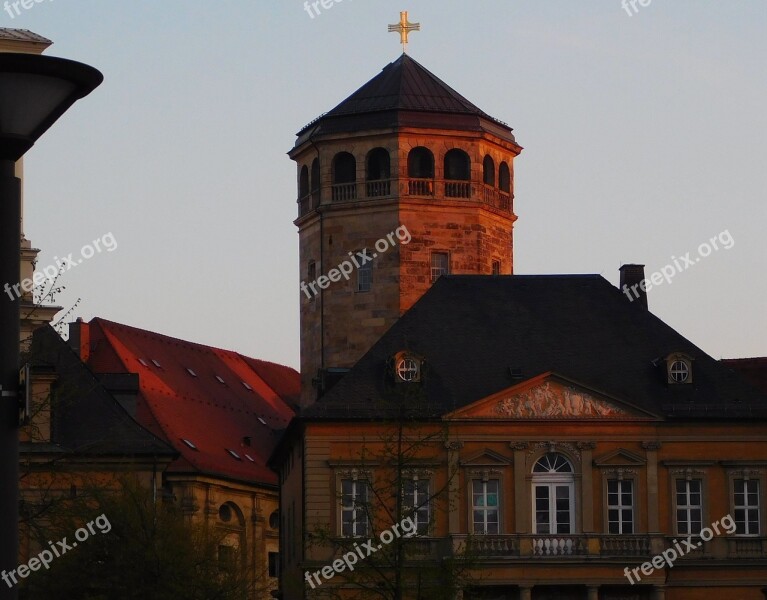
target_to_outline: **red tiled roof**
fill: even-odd
[[[172,445],[182,455],[169,469],[178,472],[193,471],[230,478],[276,485],[276,475],[265,466],[270,454],[294,413],[291,407],[297,405],[300,383],[299,374],[291,368],[242,356],[235,352],[218,349],[95,318],[88,325],[90,355],[87,362],[95,373],[138,372],[140,384],[136,418],[145,427]],[[190,447],[183,440],[191,442],[197,449]]]

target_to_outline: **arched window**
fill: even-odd
[[[501,191],[509,195],[511,186],[510,170],[508,165],[505,161],[500,163],[499,170],[499,187]]]
[[[311,210],[309,195],[309,174],[308,167],[304,165],[300,170],[299,183],[299,216],[305,215],[307,213]]]
[[[411,195],[432,196],[434,192],[434,186],[433,182],[435,174],[435,168],[434,157],[431,151],[424,147],[416,147],[409,152],[408,159],[408,193]]]
[[[353,155],[347,152],[341,152],[334,157],[332,167],[333,200],[347,200],[356,198],[356,160]]]
[[[381,148],[375,148],[368,154],[366,167],[367,193],[368,196],[388,196],[390,193],[390,156],[388,150]]]
[[[413,178],[434,179],[434,157],[431,151],[424,147],[416,147],[410,151],[408,158],[408,177]]]
[[[533,516],[533,529],[536,534],[552,535],[557,534],[574,534],[574,517],[575,513],[574,498],[574,476],[572,464],[566,457],[558,453],[551,452],[546,454],[537,461],[533,468],[532,486]]]
[[[318,158],[315,158],[312,163],[311,170],[311,183],[312,205],[314,209],[320,204],[320,191],[321,187],[320,170],[320,163]]]
[[[469,182],[471,175],[471,162],[467,153],[459,149],[452,149],[446,153],[444,160],[445,197],[471,198],[471,186]]]
[[[493,159],[488,155],[486,155],[483,161],[483,182],[487,185],[491,186],[495,186],[495,165]]]
[[[309,172],[308,167],[304,165],[301,169],[300,173],[299,190],[299,197],[303,198],[309,194]]]
[[[219,506],[219,521],[218,526],[222,534],[219,539],[218,554],[218,562],[219,570],[225,573],[234,574],[244,568],[247,554],[244,515],[238,506],[232,502],[227,502]]]

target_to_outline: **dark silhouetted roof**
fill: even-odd
[[[138,373],[140,382],[137,417],[140,423],[170,443],[182,456],[170,467],[171,471],[196,472],[276,486],[276,475],[266,467],[266,462],[282,431],[294,415],[291,406],[297,403],[300,385],[299,374],[291,368],[242,356],[236,353],[189,342],[96,318],[90,322],[91,368],[100,373]],[[187,445],[184,439],[193,443],[196,450]],[[234,451],[240,458],[234,457],[228,450]]]
[[[399,351],[407,350],[424,358],[423,406],[434,416],[447,413],[547,372],[558,374],[664,419],[733,419],[767,417],[767,400],[730,368],[711,357],[637,303],[633,303],[600,275],[556,275],[548,276],[443,276],[379,341],[326,396],[300,414],[307,419],[379,418],[387,404],[385,389],[387,361]],[[661,358],[675,352],[686,353],[693,358],[693,384],[669,386]],[[516,379],[510,372],[518,369]]]
[[[35,330],[30,353],[30,363],[34,369],[45,369],[55,373],[57,380],[56,394],[53,403],[52,439],[50,444],[27,443],[22,445],[22,452],[29,453],[44,451],[80,455],[102,455],[132,457],[143,455],[173,457],[177,455],[173,448],[136,422],[104,387],[61,337],[49,325]]]
[[[764,393],[767,394],[767,357],[755,357],[753,358],[729,359],[721,360],[725,365],[739,373],[746,379]]]
[[[301,145],[307,138],[330,133],[348,132],[353,130],[410,126],[445,129],[474,130],[488,130],[510,141],[515,142],[509,126],[487,114],[445,83],[408,55],[403,54],[399,59],[388,65],[376,76],[333,109],[302,129],[298,134],[297,146]]]

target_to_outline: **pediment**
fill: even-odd
[[[653,419],[654,415],[647,413],[609,396],[587,388],[560,376],[551,373],[547,373],[533,379],[509,388],[473,403],[448,415],[447,419],[548,420],[598,420]]]
[[[646,464],[646,460],[640,456],[622,448],[616,450],[593,459],[594,465],[598,467],[615,466],[640,466]]]
[[[486,449],[482,451],[461,460],[461,466],[504,466],[510,464],[510,460],[507,458],[489,449]]]

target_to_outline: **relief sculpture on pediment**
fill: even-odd
[[[495,407],[496,414],[508,417],[519,418],[526,418],[547,417],[551,418],[574,417],[607,417],[625,415],[625,412],[610,404],[574,388],[557,385],[550,382],[546,382],[529,390],[519,393],[512,397],[500,400]]]

